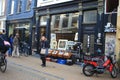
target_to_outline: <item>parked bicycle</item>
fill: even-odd
[[[1,72],[5,73],[4,72],[6,71],[7,65],[6,55],[1,53],[0,54],[0,68]]]
[[[29,55],[29,51],[30,47],[24,40],[22,43],[21,41],[20,50],[21,55],[23,55],[27,57]]]

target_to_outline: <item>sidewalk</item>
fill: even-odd
[[[33,70],[38,72],[42,72],[43,74],[48,75],[53,77],[53,76],[62,80],[112,80],[114,79],[112,78],[111,78],[110,74],[107,73],[100,75],[97,76],[95,75],[91,77],[87,77],[83,75],[82,71],[82,67],[81,69],[80,65],[74,65],[70,66],[66,65],[62,65],[54,62],[47,62],[47,67],[44,68],[40,66],[41,62],[42,61],[38,58],[32,56],[26,57],[23,56],[19,58],[11,58],[13,57],[8,58],[8,63],[12,63],[23,66],[24,67],[28,69]],[[119,79],[117,78],[113,80],[115,80],[120,80],[120,77]],[[48,79],[44,79],[46,80],[49,80],[49,78],[47,75]],[[56,80],[58,80],[57,78]]]

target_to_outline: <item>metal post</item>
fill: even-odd
[[[29,55],[32,55],[32,33],[33,21],[33,17],[30,22],[30,26],[29,33],[29,47],[30,45]]]
[[[51,30],[50,25],[51,21],[50,16],[47,20],[46,32],[46,36],[50,44],[50,40],[51,36],[50,33],[51,35]]]
[[[47,21],[46,30],[46,36],[50,44],[51,36],[51,16],[49,14],[49,9],[47,9],[47,13],[48,13],[47,17]]]

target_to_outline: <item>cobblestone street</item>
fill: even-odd
[[[44,68],[40,66],[41,62],[40,62],[39,58],[34,57],[30,56],[28,57],[12,58],[7,58],[8,62],[8,64],[7,71],[5,73],[1,73],[0,71],[0,80],[113,80],[110,75],[107,73],[106,73],[103,75],[99,75],[97,76],[95,75],[91,77],[87,77],[82,74],[81,67],[78,65],[69,66],[65,65],[61,65],[53,62],[47,62],[47,67]],[[117,79],[113,79],[116,80],[120,80],[120,79],[116,78]]]

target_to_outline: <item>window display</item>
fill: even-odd
[[[78,32],[77,34],[78,30],[78,21],[79,13],[77,12],[75,13],[71,13],[61,14],[53,15],[52,18],[51,33],[51,49],[66,50],[71,50],[74,44],[74,42],[78,40]]]

